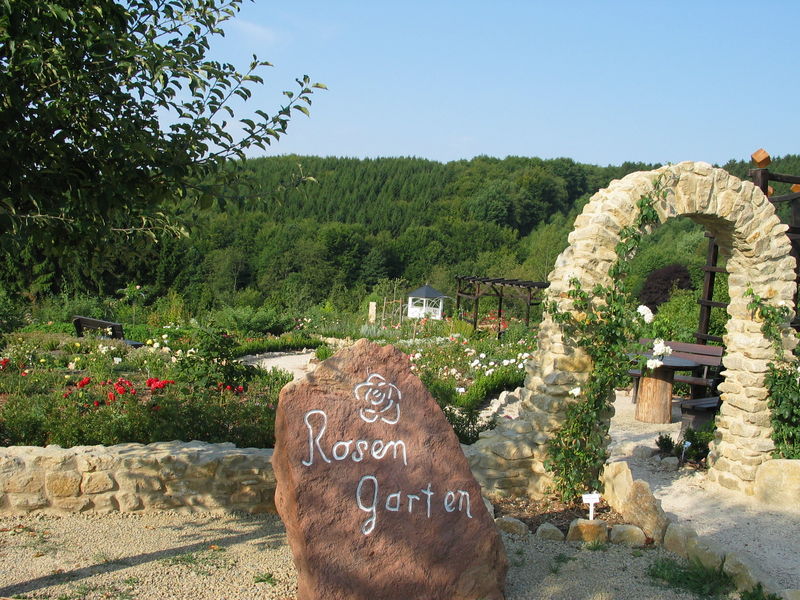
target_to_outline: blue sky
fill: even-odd
[[[310,0],[292,3],[259,0],[244,3],[238,17],[226,25],[227,37],[212,42],[216,57],[244,67],[253,54],[276,65],[262,73],[266,80],[250,105],[272,114],[282,101],[280,90],[292,89],[295,77],[306,74],[330,88],[315,95],[310,120],[298,113],[284,138],[267,153],[355,157],[414,156],[449,162],[479,155],[565,157],[592,164],[618,164],[624,161],[671,162],[696,159],[719,164],[731,158],[745,158],[762,146],[774,156],[800,152],[800,79],[797,75],[799,46],[794,34],[800,19],[800,2],[793,0],[754,3],[736,0],[606,1],[456,1]]]

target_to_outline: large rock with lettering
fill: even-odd
[[[276,442],[273,463],[277,483],[276,506],[284,522],[298,573],[298,600],[401,600],[503,600],[507,561],[502,543],[455,436],[439,407],[411,369],[406,355],[390,346],[384,347],[362,340],[320,364],[314,372],[287,385],[281,392],[276,421]]]

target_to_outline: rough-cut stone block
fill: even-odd
[[[623,524],[620,524],[612,526],[609,537],[611,542],[617,544],[622,544],[630,546],[643,546],[646,542],[647,538],[644,532],[638,526]]]
[[[692,537],[687,540],[687,558],[691,560],[697,560],[707,568],[715,569],[719,567],[725,558],[725,550],[716,543],[704,538],[696,537]]]
[[[276,419],[276,444],[272,462],[277,480],[276,505],[285,525],[298,574],[297,599],[356,600],[424,598],[428,600],[502,600],[507,561],[500,536],[482,501],[481,493],[456,438],[439,407],[412,371],[407,356],[390,346],[384,347],[362,340],[320,364],[314,372],[282,389]]]
[[[46,490],[49,495],[55,497],[69,497],[76,496],[80,493],[81,475],[75,471],[53,471],[46,474]]]
[[[119,510],[119,506],[113,494],[102,494],[98,495],[91,496],[92,507],[91,508],[94,513],[105,514],[118,511]]]
[[[579,519],[572,520],[566,537],[566,541],[598,542],[606,542],[608,539],[608,528],[606,522],[601,520]]]
[[[163,490],[162,482],[157,476],[128,471],[121,471],[115,474],[115,478],[118,483],[121,490],[132,492],[151,492]]]
[[[556,541],[563,541],[565,537],[564,533],[558,528],[550,523],[545,522],[538,527],[535,534],[537,538]]]
[[[146,494],[146,493],[139,496],[142,503],[142,508],[146,510],[169,510],[177,508],[184,504],[181,498],[169,495],[157,493],[155,494]]]
[[[759,466],[755,478],[755,495],[760,501],[770,505],[783,507],[796,505],[800,498],[800,460],[774,459],[766,462]]]
[[[673,456],[668,456],[663,458],[662,458],[659,464],[659,469],[666,471],[678,471],[680,464],[678,458]]]
[[[524,537],[529,534],[528,526],[520,520],[512,517],[503,516],[495,519],[495,524],[499,530],[515,536]]]
[[[92,507],[92,503],[90,499],[85,497],[64,497],[53,499],[52,504],[53,507],[67,513],[77,513],[86,511]]]
[[[21,494],[14,494],[9,497],[11,507],[18,511],[33,511],[48,506],[48,502],[44,495],[40,493],[25,493]]]
[[[604,468],[601,478],[603,485],[603,496],[608,504],[617,511],[620,512],[622,507],[631,491],[633,484],[632,474],[629,467],[626,462],[622,461],[608,463]]]
[[[644,445],[640,445],[633,448],[632,452],[632,456],[637,459],[647,460],[654,456],[658,451],[656,448]]]
[[[114,495],[120,512],[131,512],[143,509],[143,503],[141,498],[135,494],[127,492],[124,492]]]
[[[24,471],[10,476],[5,484],[5,492],[10,493],[35,494],[42,493],[44,489],[44,475],[42,471],[32,472]]]
[[[241,504],[256,504],[260,502],[262,498],[262,491],[256,486],[246,486],[239,489],[238,491],[231,495],[231,502],[236,505]]]
[[[697,534],[691,527],[678,525],[674,523],[670,523],[666,530],[663,541],[663,546],[669,551],[681,557],[687,557],[688,551],[687,547],[690,539],[697,538]]]
[[[669,523],[660,503],[653,495],[647,482],[636,479],[631,486],[631,490],[619,510],[627,522],[639,526],[647,536],[654,539],[656,543],[661,543],[666,529]]]
[[[722,570],[729,575],[733,579],[737,589],[741,591],[749,590],[757,586],[758,582],[763,584],[769,580],[768,576],[750,559],[733,552],[727,552]]]
[[[96,494],[106,492],[112,490],[115,485],[114,481],[108,472],[99,471],[101,472],[92,472],[83,474],[82,490],[84,494]]]
[[[52,471],[69,469],[74,461],[74,454],[68,450],[62,449],[58,446],[52,447],[48,446],[47,448],[37,449],[38,452],[27,461],[27,468],[34,470]]]

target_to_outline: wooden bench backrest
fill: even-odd
[[[74,316],[72,321],[75,328],[77,337],[83,337],[84,330],[100,330],[113,339],[124,339],[123,327],[121,323],[117,323],[79,316]],[[110,329],[110,335],[107,334]]]
[[[710,366],[721,366],[724,347],[671,341],[665,341],[665,344],[673,349],[672,356],[692,360],[700,364]],[[645,346],[652,347],[652,340],[643,338],[638,341]]]

